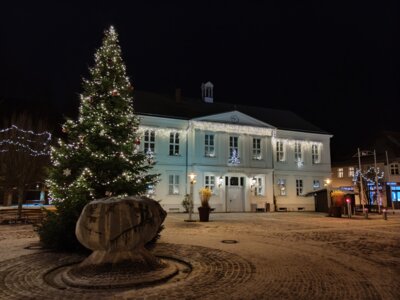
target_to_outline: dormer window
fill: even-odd
[[[213,103],[213,84],[210,82],[206,82],[208,83],[202,83],[201,88],[202,94],[202,98],[204,102],[209,103]]]

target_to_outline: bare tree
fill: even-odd
[[[18,200],[18,218],[21,219],[22,206],[26,189],[32,183],[43,180],[45,175],[45,168],[50,164],[49,153],[49,146],[51,135],[44,131],[45,126],[42,120],[34,123],[31,116],[26,113],[22,113],[17,115],[15,114],[8,120],[4,122],[4,129],[0,129],[0,185],[4,187],[5,191],[11,192],[16,189]]]

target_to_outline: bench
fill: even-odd
[[[46,215],[46,211],[45,209],[37,208],[32,209],[26,208],[22,208],[21,214],[21,218],[18,218],[18,209],[16,208],[7,208],[5,209],[1,209],[0,212],[0,224],[11,224],[19,222],[34,224],[41,222],[45,217]]]

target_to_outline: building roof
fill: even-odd
[[[134,99],[133,103],[136,113],[146,115],[151,115],[170,118],[176,118],[189,120],[194,118],[232,111],[236,110],[275,127],[279,129],[324,134],[330,134],[319,128],[290,111],[267,108],[216,102],[210,103],[204,102],[198,99],[181,98],[177,101],[172,97],[149,92],[136,91],[134,94]]]

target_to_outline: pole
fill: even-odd
[[[190,180],[190,188],[189,205],[189,221],[192,221],[193,202],[193,192],[194,184],[193,180]]]
[[[363,214],[364,212],[364,206],[363,189],[362,173],[361,166],[360,150],[358,147],[358,157],[359,167],[360,187],[360,200],[362,204]]]
[[[377,169],[376,156],[376,152],[374,148],[374,162],[375,176],[376,192],[376,198],[378,206],[378,211],[380,215],[381,212],[381,207],[379,199],[379,192],[378,175]]]
[[[391,172],[389,162],[388,156],[388,152],[386,150],[385,152],[386,156],[386,160],[388,171],[388,182],[391,182]],[[394,203],[393,199],[391,199],[392,209],[393,214],[395,213],[394,208]],[[389,186],[390,191],[389,191],[391,194],[391,186]],[[389,185],[386,185],[386,189],[388,186]]]

